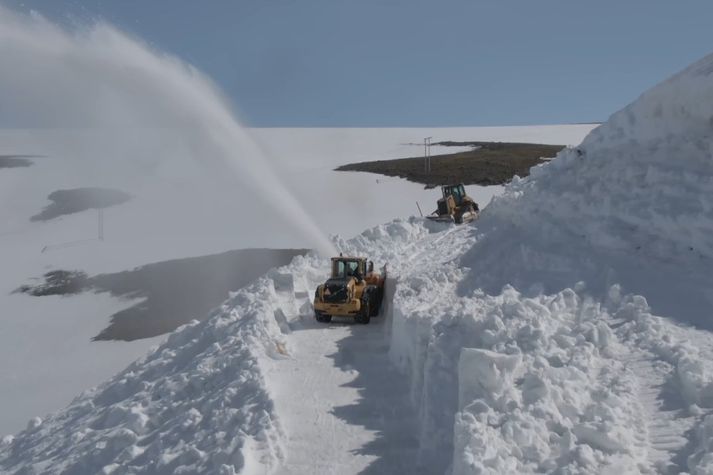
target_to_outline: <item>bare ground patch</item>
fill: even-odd
[[[56,295],[68,296],[88,291],[107,292],[116,297],[128,299],[141,299],[135,305],[111,315],[109,325],[96,336],[93,340],[121,340],[128,341],[155,336],[169,332],[192,320],[205,318],[211,310],[228,298],[229,292],[245,286],[274,267],[288,264],[294,256],[307,253],[302,249],[245,249],[204,256],[172,260],[150,264],[127,271],[90,277],[86,273],[79,271],[54,270],[45,274],[39,283],[22,285],[17,291],[35,296]]]
[[[121,204],[131,199],[131,195],[119,190],[102,188],[88,187],[54,191],[48,195],[48,199],[52,202],[39,213],[30,218],[31,221],[47,221],[62,216],[81,212],[90,209],[101,209]]]
[[[30,158],[36,157],[32,155],[0,155],[0,169],[7,168],[14,168],[29,167],[33,165],[34,163]]]
[[[458,142],[448,141],[435,144],[449,146],[472,146],[472,150],[450,154],[435,155],[431,157],[431,169],[428,174],[424,168],[424,156],[387,160],[381,160],[348,164],[336,168],[337,171],[361,171],[403,178],[413,182],[424,184],[428,188],[445,184],[458,183],[484,185],[498,185],[507,183],[516,175],[523,177],[529,175],[530,168],[544,162],[546,158],[552,158],[565,147],[561,145],[550,145],[519,143],[489,142]]]

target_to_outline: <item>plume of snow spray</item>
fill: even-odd
[[[106,23],[98,23],[77,31],[67,31],[36,15],[21,15],[0,6],[0,63],[4,72],[0,75],[0,123],[28,125],[33,127],[91,129],[114,135],[127,134],[125,157],[141,147],[135,136],[161,135],[189,150],[191,155],[209,167],[229,170],[237,183],[255,188],[257,197],[268,195],[260,212],[263,217],[283,219],[310,242],[319,253],[330,254],[336,252],[333,245],[276,175],[264,153],[234,115],[210,80],[194,68],[169,55],[158,53]],[[245,207],[256,208],[253,202]]]

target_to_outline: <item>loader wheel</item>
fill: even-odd
[[[330,315],[321,314],[317,312],[315,312],[315,317],[318,322],[325,323],[330,323],[332,319],[332,316]]]
[[[366,324],[370,323],[371,313],[371,307],[370,303],[371,303],[369,298],[365,298],[362,302],[361,310],[359,314],[356,318],[357,323]]]
[[[382,306],[383,302],[383,288],[379,288],[376,292],[376,302],[372,311],[373,312],[373,316],[378,316]]]

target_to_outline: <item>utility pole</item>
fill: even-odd
[[[101,241],[105,240],[104,239],[104,219],[103,208],[98,208],[98,239]]]
[[[424,140],[424,170],[427,175],[431,172],[431,141],[432,137],[425,137]]]

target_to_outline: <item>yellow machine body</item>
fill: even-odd
[[[384,266],[383,275],[374,271],[373,263],[362,257],[348,257],[340,256],[331,258],[331,277],[316,289],[313,305],[316,319],[321,322],[329,322],[333,316],[344,317],[352,317],[361,323],[368,323],[371,316],[377,315],[383,298],[386,271]]]
[[[466,223],[472,221],[478,217],[479,211],[478,204],[467,195],[463,184],[445,185],[441,187],[443,197],[437,201],[437,210],[426,218],[436,221],[453,222],[457,224]]]

